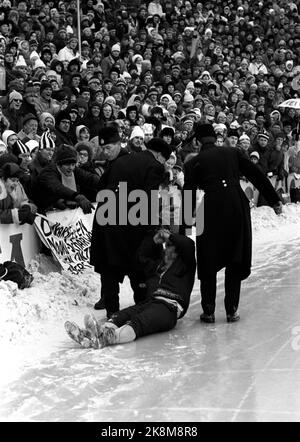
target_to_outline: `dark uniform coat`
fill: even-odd
[[[137,153],[125,153],[121,151],[122,155],[113,161],[108,169],[101,178],[101,188],[112,190],[116,196],[117,208],[117,225],[99,225],[97,221],[97,212],[101,209],[102,203],[99,202],[95,215],[92,234],[91,253],[91,263],[95,268],[96,272],[101,273],[108,268],[114,268],[117,272],[119,269],[121,275],[125,274],[136,267],[136,252],[148,229],[148,226],[118,225],[119,189],[119,185],[122,181],[127,183],[128,192],[139,189],[148,193],[152,190],[158,190],[160,184],[164,178],[164,167],[154,157],[150,151],[145,151]],[[128,213],[131,204],[128,204]]]
[[[272,206],[279,202],[279,198],[267,177],[242,153],[237,149],[216,147],[212,144],[204,144],[199,154],[187,163],[186,168],[184,189],[194,189],[199,188],[204,190],[204,232],[196,238],[198,279],[209,277],[228,265],[235,265],[241,280],[249,277],[251,270],[252,242],[251,220],[249,202],[239,183],[239,176],[245,176],[261,192]]]

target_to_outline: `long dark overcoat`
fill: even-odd
[[[135,269],[136,263],[136,251],[150,226],[136,225],[137,226],[129,225],[99,225],[97,218],[97,212],[100,211],[104,203],[99,202],[95,214],[92,233],[91,252],[91,257],[90,262],[94,267],[96,272],[101,273],[108,268],[113,268],[121,274],[125,274],[129,271]],[[119,186],[122,182],[127,184],[128,192],[136,190],[143,190],[149,194],[153,190],[158,190],[160,184],[164,178],[164,168],[154,157],[151,152],[146,150],[138,153],[125,154],[113,161],[109,168],[101,178],[102,182],[102,188],[112,190],[116,197],[116,217],[118,222],[119,210]],[[128,211],[136,203],[132,204],[128,204]],[[121,197],[124,203],[124,195]]]
[[[239,176],[245,176],[262,193],[271,206],[279,202],[279,198],[267,177],[242,153],[238,149],[216,147],[212,144],[204,144],[199,154],[187,163],[186,168],[184,189],[191,189],[195,192],[197,188],[204,190],[204,229],[202,235],[196,236],[197,262],[198,278],[201,279],[217,272],[228,265],[235,265],[241,279],[247,278],[251,273],[252,239],[251,220],[249,202],[239,183]]]

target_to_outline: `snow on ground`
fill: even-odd
[[[6,360],[0,366],[0,384],[6,384],[19,374],[25,364],[49,354],[54,350],[62,348],[62,336],[68,340],[63,331],[63,324],[68,318],[81,324],[84,313],[93,311],[93,305],[99,298],[99,276],[91,271],[79,276],[70,275],[66,273],[60,273],[49,257],[41,256],[31,263],[30,270],[34,276],[34,281],[31,288],[19,291],[15,283],[0,281],[0,344]],[[300,204],[285,205],[283,215],[277,216],[270,207],[256,208],[252,210],[252,218],[254,245],[254,253],[262,244],[272,241],[276,243],[293,239],[300,234]],[[122,289],[122,307],[132,303],[132,298],[128,282],[126,279]],[[97,312],[97,317],[104,317],[104,311]]]

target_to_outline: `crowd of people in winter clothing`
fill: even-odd
[[[285,100],[298,97],[300,88],[300,35],[299,2],[290,0],[272,2],[233,0],[224,1],[170,0],[137,1],[125,0],[82,0],[79,21],[76,1],[34,0],[30,2],[3,0],[0,5],[0,165],[17,164],[20,169],[4,168],[1,175],[0,215],[1,223],[13,218],[2,210],[21,207],[5,182],[20,176],[20,183],[16,184],[39,209],[62,208],[79,204],[77,196],[87,211],[88,204],[81,196],[92,202],[95,197],[95,184],[106,168],[107,160],[99,145],[98,132],[108,125],[117,124],[123,148],[131,153],[144,150],[152,137],[160,137],[173,147],[173,155],[169,163],[170,179],[179,189],[183,183],[183,164],[199,150],[192,136],[196,122],[213,124],[217,139],[216,144],[221,147],[231,146],[242,150],[266,174],[275,176],[278,181],[286,180],[289,173],[300,174],[300,154],[297,145],[299,130],[299,110],[277,107]],[[68,178],[60,168],[64,155],[74,160],[74,172]]]
[[[299,114],[296,100],[293,108],[280,106],[283,102],[300,96],[300,24],[298,0],[259,1],[235,0],[81,0],[79,15],[76,0],[1,0],[0,5],[0,223],[32,224],[37,213],[81,207],[84,213],[91,213],[98,189],[115,187],[116,182],[124,180],[136,189],[158,188],[162,199],[171,192],[174,202],[186,183],[206,187],[208,201],[214,201],[215,188],[222,192],[229,186],[226,198],[239,208],[242,200],[241,220],[232,234],[238,245],[232,258],[229,234],[221,263],[218,247],[211,247],[213,235],[208,231],[197,244],[198,266],[203,301],[204,321],[214,323],[215,277],[220,268],[226,267],[228,296],[225,300],[228,322],[238,321],[237,309],[241,280],[248,276],[251,263],[251,223],[247,205],[240,193],[239,178],[250,176],[265,192],[267,200],[260,199],[260,204],[269,204],[280,213],[279,197],[263,178],[272,176],[274,188],[280,182],[288,190],[288,177],[294,174],[296,186],[300,179]],[[119,285],[125,275],[129,276],[137,305],[144,300],[143,282],[132,261],[145,232],[131,228],[104,230],[94,224],[90,260],[101,277],[101,297],[95,308],[106,308],[108,318],[119,311]],[[165,324],[157,324],[157,330],[172,328],[187,306],[191,290],[174,295],[173,287],[161,287],[162,276],[177,263],[183,273],[188,271],[182,259],[185,249],[177,231],[156,233],[153,243],[169,251],[155,260],[161,271],[156,275],[156,298],[165,300],[164,308],[152,304],[130,311],[130,315],[142,314],[143,320],[135,325],[124,341],[152,332],[145,324],[154,312],[161,314],[167,304],[169,319]],[[205,175],[218,164],[220,168],[212,184]],[[120,329],[129,316],[127,312],[117,318],[114,325]],[[237,256],[243,257],[245,268],[231,266]],[[239,234],[238,225],[247,226],[247,240]],[[86,338],[69,323],[67,332]],[[203,149],[202,166],[192,161]],[[202,242],[215,252],[206,259],[202,255],[208,248]],[[210,268],[205,274],[200,262],[202,258]],[[95,329],[93,318],[87,318],[88,327]],[[300,190],[293,193],[294,201],[300,200]],[[208,138],[197,131],[199,127],[209,134]],[[228,182],[219,174],[226,170]],[[225,212],[230,226],[231,212]],[[192,175],[201,168],[201,177]],[[215,204],[211,204],[209,214],[213,214]],[[100,239],[102,255],[98,253]],[[227,236],[220,231],[220,238]],[[195,275],[188,275],[189,282]]]

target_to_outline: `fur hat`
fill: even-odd
[[[239,135],[237,129],[231,128],[229,128],[227,136],[228,138],[232,136],[239,138]]]
[[[195,136],[198,141],[200,141],[204,139],[205,138],[215,138],[216,140],[216,135],[213,126],[210,124],[206,123],[204,124],[198,124],[195,129]]]
[[[120,137],[118,127],[116,126],[106,126],[108,127],[104,127],[99,131],[98,135],[99,141],[99,145],[101,146],[112,143],[116,143],[120,141]]]
[[[53,124],[54,127],[55,123],[55,118],[51,113],[47,112],[42,112],[42,114],[40,116],[40,123],[43,127],[43,123],[44,124],[46,119],[49,118],[52,120]]]
[[[72,163],[76,163],[77,161],[77,151],[71,146],[64,144],[58,147],[55,157],[55,163],[59,165],[69,164]]]
[[[161,139],[163,136],[171,136],[173,139],[175,132],[174,128],[167,126],[163,128],[160,133],[160,134]]]
[[[23,119],[23,125],[25,125],[28,121],[33,120],[39,121],[38,120],[38,119],[34,114],[30,113],[29,113],[25,115]]]
[[[1,173],[2,177],[6,180],[8,178],[18,178],[21,176],[22,172],[18,164],[9,162],[7,163],[5,163],[1,168]]]
[[[56,123],[58,126],[63,119],[71,121],[70,118],[69,112],[65,111],[61,111],[57,114],[56,119]]]
[[[157,152],[161,153],[162,156],[167,160],[168,160],[172,152],[172,148],[166,142],[160,138],[153,138],[146,144],[147,149]]]

